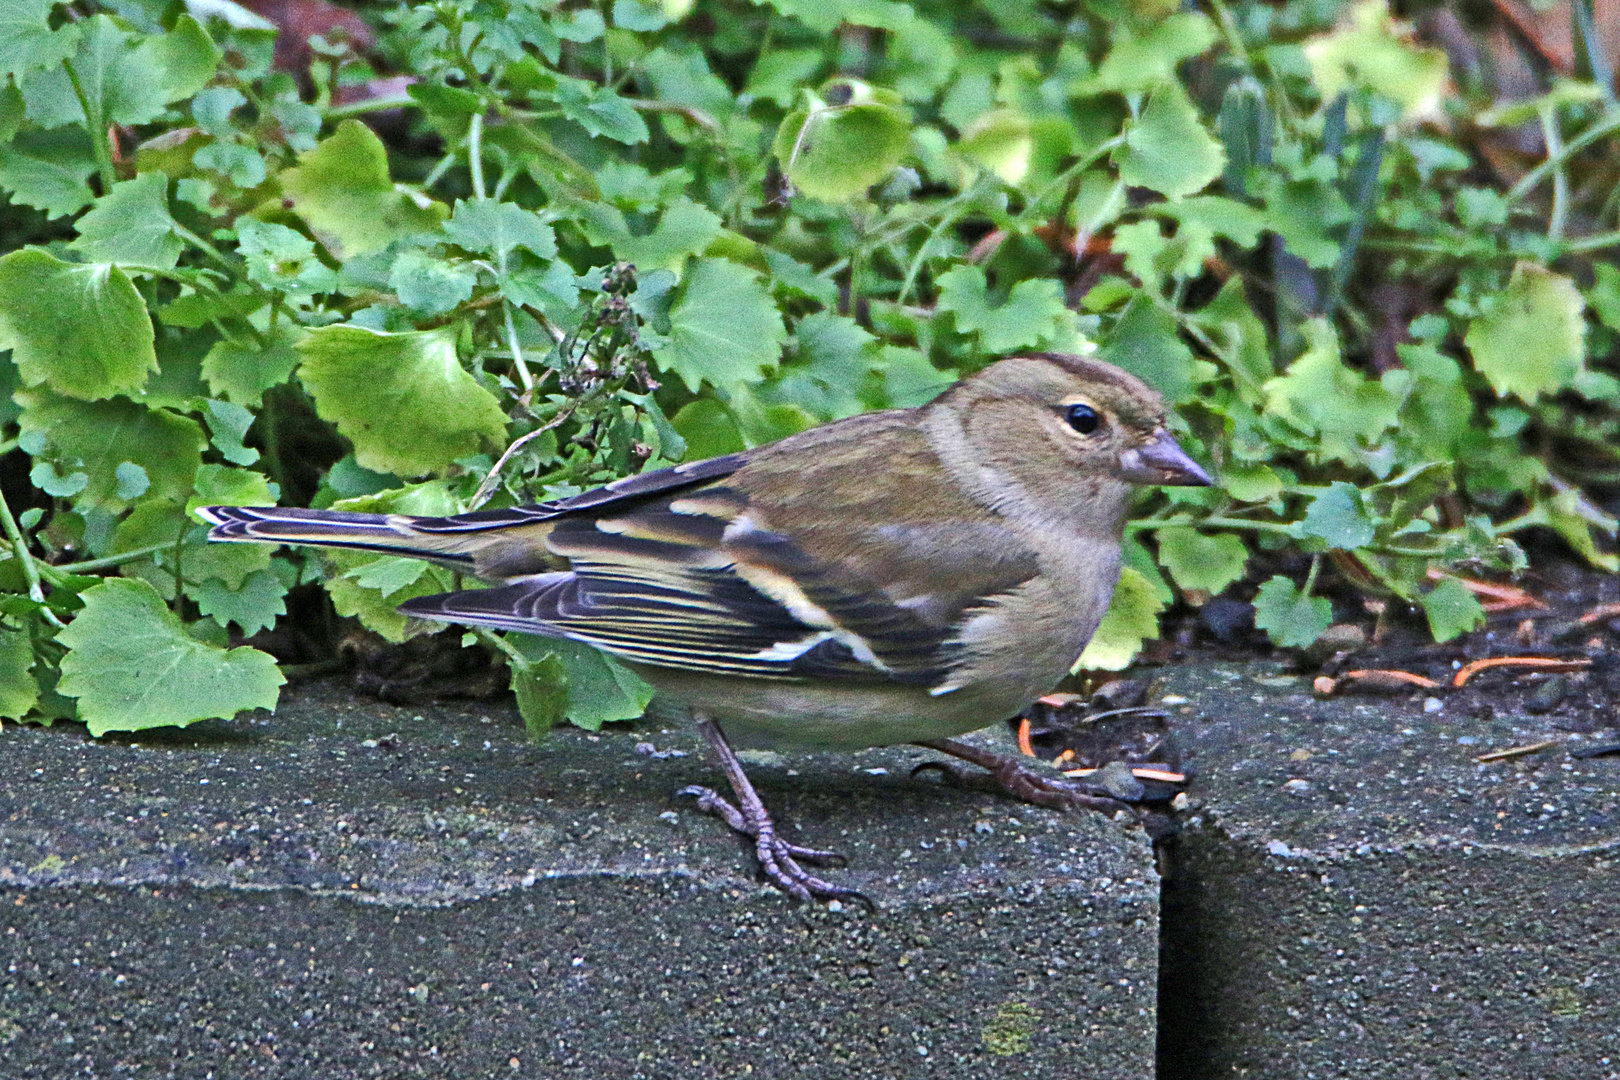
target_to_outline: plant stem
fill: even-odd
[[[1312,560],[1305,584],[1300,595],[1307,597],[1312,594],[1318,575],[1322,561],[1321,554],[1312,555]]]
[[[1523,198],[1536,188],[1548,174],[1562,168],[1570,158],[1596,141],[1620,129],[1620,109],[1615,109],[1583,133],[1562,144],[1555,157],[1550,151],[1547,159],[1527,173],[1506,193],[1506,199],[1510,204]]]
[[[1553,174],[1553,199],[1547,231],[1548,238],[1556,242],[1561,240],[1567,215],[1568,191],[1568,179],[1555,109],[1548,104],[1540,109],[1540,124],[1548,150],[1548,160],[1558,162]]]
[[[0,491],[0,521],[22,568],[30,598],[40,606],[40,610],[47,620],[59,628],[64,625],[46,605],[39,569],[28,547],[28,542],[13,514],[4,495]]]
[[[417,106],[418,102],[407,94],[398,96],[373,98],[330,107],[322,110],[323,121],[339,121],[347,118],[361,116],[376,112]]]
[[[482,200],[486,198],[486,192],[481,150],[482,134],[484,121],[482,111],[473,115],[469,123],[467,143],[472,185],[475,198]]]
[[[1561,249],[1566,252],[1589,252],[1620,245],[1620,231],[1612,231],[1564,241]]]
[[[170,549],[173,545],[168,542],[163,542],[100,558],[65,564],[56,565],[52,568],[59,574],[81,574],[116,567]]]
[[[908,267],[907,272],[895,301],[896,305],[903,305],[910,293],[930,248],[948,227],[958,220],[966,208],[965,203],[979,189],[977,183],[951,200],[943,209],[941,216],[917,250]]]
[[[102,194],[106,195],[117,180],[107,140],[107,133],[102,128],[102,119],[99,109],[93,109],[77,72],[71,60],[63,59],[63,66],[86,119],[86,124],[101,181]]]
[[[234,270],[235,268],[228,258],[217,248],[199,235],[177,222],[173,222],[170,227],[176,236],[195,247],[227,269]]]

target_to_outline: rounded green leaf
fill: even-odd
[[[1313,643],[1332,622],[1331,603],[1326,598],[1308,596],[1300,592],[1290,579],[1277,574],[1262,584],[1254,601],[1256,626],[1266,631],[1272,642],[1281,647],[1305,647]]]
[[[351,119],[340,124],[333,135],[299,157],[299,166],[280,173],[280,181],[289,207],[307,222],[321,242],[340,259],[380,250],[401,237],[437,230],[448,209],[442,204],[397,188],[390,178],[385,147],[379,137],[361,122]]]
[[[903,156],[910,140],[910,120],[898,95],[854,79],[840,78],[826,84],[817,95],[805,92],[805,104],[784,118],[772,148],[790,182],[803,192],[814,197],[835,202],[852,200],[889,175]]]
[[[786,332],[773,299],[755,272],[724,259],[698,259],[692,263],[670,312],[671,328],[667,344],[653,352],[660,368],[677,373],[695,393],[704,381],[721,388],[760,381],[767,369],[777,363]]]
[[[246,646],[228,650],[213,647],[194,639],[148,583],[136,579],[112,578],[79,594],[85,606],[56,639],[70,650],[62,660],[58,692],[77,699],[79,715],[94,737],[110,731],[131,731],[160,726],[185,725],[207,718],[228,718],[245,709],[275,708],[284,679],[271,656]]]
[[[1074,670],[1121,670],[1128,666],[1140,650],[1143,641],[1159,637],[1157,616],[1164,606],[1152,583],[1141,573],[1129,567],[1124,567],[1107,611],[1101,623],[1074,666]]]
[[[1030,123],[1026,117],[1010,109],[994,109],[975,119],[964,132],[956,148],[962,156],[993,173],[1007,184],[1015,185],[1021,182],[1028,173],[1034,142]]]
[[[1495,296],[1487,311],[1472,321],[1464,341],[1477,369],[1500,395],[1514,394],[1531,403],[1544,393],[1552,393],[1571,385],[1580,373],[1584,360],[1584,301],[1576,285],[1567,277],[1532,262],[1520,262],[1515,268],[1505,289]]]
[[[1152,189],[1174,199],[1198,192],[1220,175],[1225,165],[1225,151],[1204,127],[1195,107],[1179,83],[1169,83],[1154,92],[1139,117],[1126,133],[1125,145],[1115,152],[1114,159],[1125,184]]]
[[[93,401],[138,389],[157,366],[152,323],[140,294],[122,270],[108,264],[69,264],[33,247],[0,257],[0,348],[10,348],[25,386],[44,384],[63,395]]]
[[[160,408],[150,408],[121,397],[92,402],[74,401],[43,390],[17,392],[16,399],[24,407],[18,421],[24,436],[44,444],[35,457],[55,465],[60,475],[86,475],[84,486],[75,493],[75,508],[82,512],[93,507],[118,512],[130,501],[120,490],[119,467],[129,462],[143,469],[150,484],[143,494],[179,503],[189,496],[206,441],[201,427],[195,421]]]
[[[1215,595],[1243,576],[1248,556],[1247,548],[1240,537],[1229,533],[1206,535],[1192,528],[1174,527],[1158,530],[1159,558],[1179,586],[1185,589],[1199,589]]]
[[[297,346],[302,357],[300,378],[316,400],[317,411],[354,444],[356,460],[367,469],[404,476],[417,476],[445,468],[455,460],[504,439],[506,418],[496,399],[461,366],[456,353],[456,328],[450,327],[427,332],[382,333],[351,326],[334,326],[314,330]]]

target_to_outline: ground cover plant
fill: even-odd
[[[1590,0],[1568,4],[1560,23],[1502,20],[1498,8],[1333,2],[742,0],[474,0],[303,7],[287,27],[226,0],[12,0],[0,17],[0,341],[1,423],[0,718],[85,721],[93,733],[184,723],[275,703],[280,683],[275,625],[333,610],[396,642],[426,631],[393,612],[403,599],[456,587],[450,572],[401,558],[208,544],[192,510],[208,503],[311,505],[430,514],[563,496],[635,471],[736,450],[867,409],[918,404],[997,355],[1028,348],[1096,353],[1158,384],[1187,423],[1178,437],[1221,478],[1218,488],[1154,490],[1136,508],[1115,605],[1082,664],[1118,670],[1136,655],[1167,605],[1238,596],[1276,646],[1310,646],[1344,605],[1365,597],[1446,641],[1484,618],[1469,580],[1522,572],[1529,534],[1612,571],[1620,321],[1613,72]],[[611,659],[565,642],[450,631],[505,664],[530,728],[638,716],[649,691]]]

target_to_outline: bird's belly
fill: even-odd
[[[1033,698],[1021,688],[976,686],[932,697],[925,687],[892,684],[845,686],[776,680],[716,677],[672,669],[633,665],[658,690],[661,703],[678,705],[717,721],[735,745],[767,748],[779,744],[846,750],[949,737],[987,726],[1017,714]]]

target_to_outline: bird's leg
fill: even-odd
[[[1100,786],[1044,774],[1024,765],[1019,759],[950,739],[920,741],[915,744],[962,759],[987,770],[993,787],[1004,791],[1025,802],[1053,809],[1089,809],[1110,814],[1132,807]]]
[[[854,899],[870,903],[862,893],[828,882],[807,872],[797,860],[820,862],[842,858],[835,853],[794,845],[778,836],[771,817],[718,724],[707,718],[700,718],[697,727],[709,743],[736,796],[737,804],[733,805],[711,789],[700,786],[686,787],[678,794],[696,796],[699,810],[719,816],[734,830],[754,838],[757,857],[767,877],[791,895],[803,901],[814,899]]]

